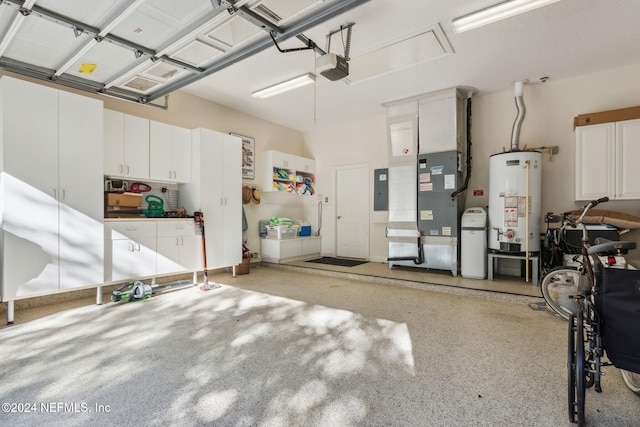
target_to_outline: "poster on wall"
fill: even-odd
[[[232,135],[241,138],[242,142],[242,179],[255,179],[255,142],[253,138],[233,133],[229,133]]]

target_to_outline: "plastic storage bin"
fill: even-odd
[[[275,226],[267,226],[267,237],[274,239],[286,239],[297,238],[299,226],[295,225],[279,225]]]

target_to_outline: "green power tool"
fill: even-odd
[[[158,196],[153,195],[149,195],[145,197],[145,199],[148,205],[147,209],[143,210],[143,214],[148,218],[163,217],[164,215],[164,210],[163,208],[164,202],[162,198]]]

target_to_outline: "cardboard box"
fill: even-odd
[[[142,198],[142,194],[130,193],[107,193],[107,202],[108,210],[126,210],[139,208],[141,206]]]

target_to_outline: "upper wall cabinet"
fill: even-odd
[[[131,179],[149,179],[149,120],[111,110],[104,109],[104,175],[120,177]]]
[[[579,201],[596,199],[607,195],[610,199],[625,200],[640,199],[640,169],[637,165],[637,160],[640,156],[640,119],[576,127],[575,199]]]
[[[191,130],[155,121],[150,121],[150,179],[154,180],[183,183],[187,183],[191,181]]]
[[[262,173],[262,183],[263,191],[267,191],[291,193],[310,195],[314,193],[315,179],[315,160],[276,151],[270,150],[262,153],[261,161]]]

